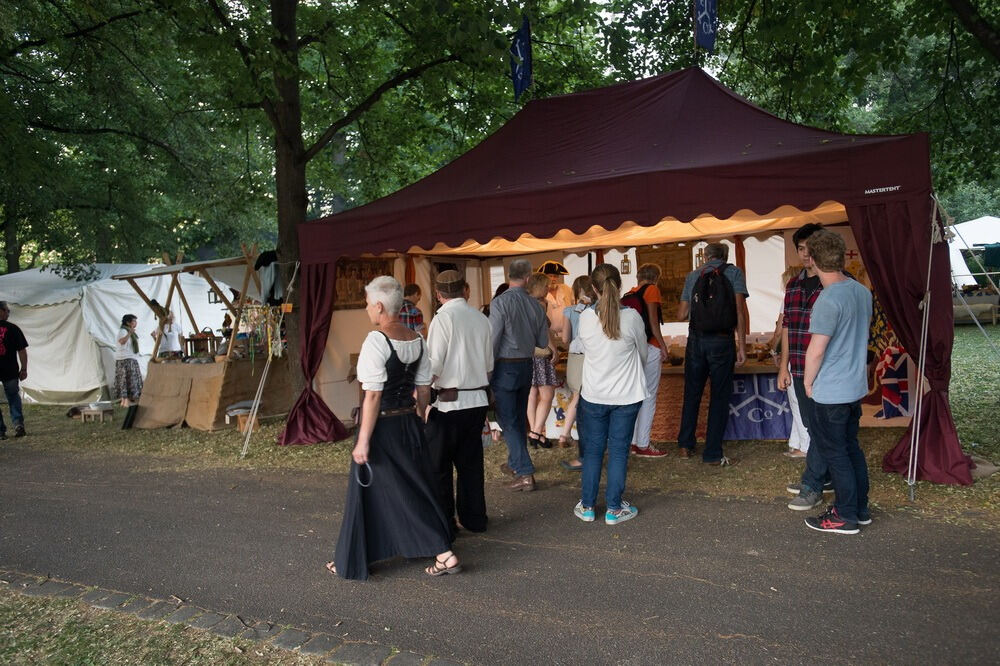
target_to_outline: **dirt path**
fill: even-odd
[[[154,597],[176,596],[205,608],[250,616],[470,663],[685,663],[697,661],[794,662],[992,662],[1000,646],[995,630],[1000,572],[996,559],[1000,538],[996,533],[898,514],[875,513],[874,524],[857,537],[822,535],[806,529],[799,514],[788,511],[782,502],[735,501],[687,495],[646,493],[630,497],[642,512],[635,520],[616,527],[578,522],[570,513],[577,498],[572,489],[543,487],[536,493],[509,495],[494,486],[488,489],[492,525],[486,534],[461,536],[456,544],[467,573],[433,580],[421,573],[421,562],[394,561],[378,567],[369,583],[346,583],[322,571],[337,533],[346,479],[317,473],[258,473],[243,471],[162,472],[123,456],[75,456],[9,445],[0,448],[0,566]]]

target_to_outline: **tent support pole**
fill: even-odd
[[[190,320],[193,332],[197,332],[200,330],[180,284],[178,278],[177,274],[172,275],[172,280],[176,285],[178,294],[186,313]]]
[[[234,325],[234,330],[238,332],[243,311],[247,300],[247,296],[246,292],[248,287],[251,273],[255,273],[252,263],[249,263],[249,257],[246,266],[243,281],[241,286],[240,297],[238,302],[237,313]],[[230,360],[233,349],[235,345],[231,343],[227,349],[226,358],[227,362]],[[253,344],[253,341],[248,338],[248,344]],[[270,355],[267,363],[265,369],[270,361]]]
[[[209,284],[213,290],[236,319],[236,323],[238,324],[238,314],[235,307],[222,291],[206,269],[202,269],[198,272]]]
[[[915,407],[911,424],[911,437],[908,466],[907,479],[910,501],[915,501],[915,489],[919,457],[919,446],[920,442],[919,431],[924,391],[927,343],[931,298],[930,286],[934,247],[936,243],[943,241],[938,226],[939,202],[934,198],[934,205],[930,221],[930,237],[925,290],[920,306],[922,313],[918,367],[919,384],[915,400]]]
[[[260,279],[253,267],[259,255],[258,246],[255,242],[248,251],[245,245],[240,244],[242,252],[246,260],[258,293],[261,297],[261,302],[264,302],[264,296]]]
[[[263,392],[273,357],[273,353],[269,353],[264,367],[247,422],[248,423],[243,446],[241,450],[240,458],[243,459],[247,455],[253,430],[253,425],[256,421],[258,414]],[[300,264],[297,261],[292,275],[289,281],[288,288],[285,292],[284,303],[288,303],[292,293]],[[279,336],[285,313],[284,307],[282,306],[277,324],[277,329],[279,332]],[[252,264],[247,267],[253,268]]]
[[[155,308],[153,306],[150,300],[132,278],[126,280],[133,288],[150,309],[155,312]]]

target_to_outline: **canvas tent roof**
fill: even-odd
[[[153,339],[148,335],[157,325],[155,317],[129,285],[110,278],[124,274],[145,274],[156,269],[156,265],[136,264],[95,264],[93,278],[80,281],[67,279],[49,271],[31,269],[0,277],[0,298],[11,305],[10,321],[22,328],[29,344],[29,374],[22,387],[29,398],[38,402],[70,404],[92,401],[101,398],[102,387],[113,385],[114,371],[113,353],[122,315],[134,313],[139,319],[140,365],[144,368],[153,347]],[[200,326],[218,326],[222,317],[220,306],[207,303],[208,284],[200,278],[184,274],[180,279],[185,289],[191,296],[189,303]],[[153,278],[147,294],[165,304],[170,281],[167,277]],[[183,331],[191,334],[193,326],[175,298],[172,309]]]
[[[952,225],[951,229],[955,235],[949,242],[952,269],[957,285],[971,285],[976,284],[976,279],[972,275],[960,250],[969,249],[978,244],[1000,243],[1000,218],[992,216],[984,216],[970,221]]]
[[[308,384],[321,360],[333,307],[335,263],[342,256],[433,248],[437,243],[475,253],[493,240],[559,239],[559,234],[583,235],[635,230],[629,224],[648,229],[665,222],[679,233],[690,232],[685,223],[704,224],[703,235],[745,234],[800,225],[806,214],[829,202],[843,207],[881,304],[907,350],[921,350],[923,308],[930,307],[926,371],[929,386],[916,427],[925,445],[915,476],[942,482],[971,484],[970,460],[962,453],[947,402],[953,322],[948,251],[932,206],[928,135],[876,136],[845,135],[783,121],[750,103],[696,68],[642,80],[531,102],[482,143],[429,176],[393,194],[366,205],[298,226],[302,275],[303,347],[306,388],[290,415],[282,441],[321,441],[342,435],[333,416]],[[907,470],[910,446],[908,433],[884,460],[885,469]],[[763,221],[784,207],[795,209],[779,223]],[[929,304],[920,305],[929,284]],[[667,234],[657,242],[675,240]]]
[[[930,187],[926,135],[870,136],[844,135],[786,122],[751,104],[696,68],[633,82],[531,102],[500,129],[466,154],[409,187],[359,208],[303,225],[299,231],[302,262],[313,263],[369,252],[431,247],[437,242],[454,247],[472,240],[482,243],[498,237],[513,241],[526,232],[537,238],[551,238],[563,230],[582,235],[595,225],[606,231],[618,230],[626,221],[647,227],[669,219],[689,222],[700,216],[724,221],[745,210],[735,230],[785,205],[809,212],[826,202],[868,202]],[[804,223],[787,214],[777,229]],[[673,241],[669,234],[651,242]]]

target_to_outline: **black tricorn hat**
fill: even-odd
[[[569,272],[562,263],[552,260],[548,260],[540,265],[536,272],[547,275],[567,275]]]

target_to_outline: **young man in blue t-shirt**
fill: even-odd
[[[869,480],[866,461],[858,441],[861,400],[868,392],[866,367],[868,333],[872,311],[872,296],[868,289],[843,273],[846,246],[841,235],[823,229],[810,236],[806,244],[823,288],[812,308],[809,331],[811,335],[805,358],[804,384],[807,395],[811,398],[810,437],[826,460],[836,493],[835,504],[821,516],[806,518],[807,527],[820,531],[847,534],[858,534],[858,525],[868,525],[871,521],[868,505]]]

